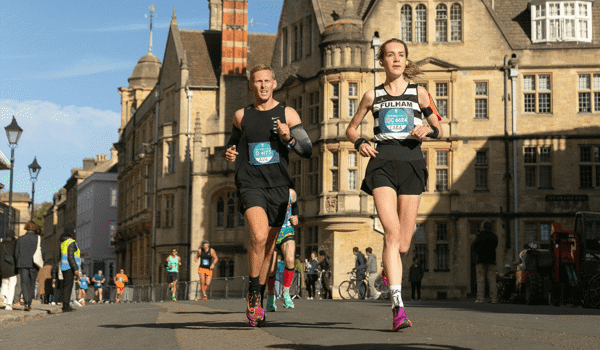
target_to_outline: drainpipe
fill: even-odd
[[[504,144],[504,150],[506,170],[505,175],[506,187],[505,185],[506,209],[507,214],[510,210],[511,205],[510,194],[510,173],[509,166],[510,162],[509,147],[509,142],[508,138],[509,134],[509,121],[508,117],[509,107],[509,99],[511,99],[508,89],[509,83],[509,72],[510,66],[508,65],[509,59],[507,55],[504,58],[504,112],[505,124],[504,137],[505,135]],[[504,222],[506,230],[505,249],[509,249],[511,240],[510,237],[510,221],[509,217],[505,215],[504,218]]]
[[[189,86],[186,86],[186,90],[188,106],[187,135],[187,142],[186,159],[187,167],[186,200],[186,230],[185,228],[188,254],[187,255],[187,264],[191,281],[191,269],[189,269],[191,262],[191,236],[190,232],[191,200],[190,198],[191,194],[191,149],[190,139],[191,135],[191,103],[193,92],[189,88]]]
[[[518,76],[518,60],[516,54],[512,54],[511,58],[509,61],[510,67],[511,65],[510,73],[512,89],[512,120],[513,152],[513,184],[514,204],[513,202],[514,209],[514,213],[518,214],[518,199],[517,156],[517,142],[516,138],[517,130],[517,117],[516,94],[516,79]],[[515,249],[515,262],[518,262],[519,258],[519,236],[518,225],[519,221],[515,214],[514,221]]]
[[[159,98],[160,94],[159,89],[155,91],[156,104],[155,108],[154,133],[153,147],[154,159],[153,164],[153,187],[152,210],[152,231],[151,244],[152,248],[151,255],[152,260],[151,269],[151,282],[152,284],[156,283],[156,223],[157,219],[156,215],[157,197],[158,165],[158,135],[159,113]]]

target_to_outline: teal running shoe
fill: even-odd
[[[285,292],[284,294],[283,292],[283,307],[286,308],[294,308],[294,304],[291,297],[290,296],[289,292]]]
[[[267,311],[271,312],[275,312],[277,309],[275,295],[270,295],[268,296],[267,305]]]

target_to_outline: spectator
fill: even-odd
[[[308,299],[310,300],[314,299],[316,290],[315,285],[318,278],[317,270],[317,266],[318,262],[316,258],[316,252],[312,251],[311,254],[311,259],[310,263],[306,258],[305,263],[307,271],[307,281]]]
[[[20,237],[17,241],[15,248],[15,255],[16,265],[19,270],[19,273],[21,277],[21,287],[23,295],[24,305],[24,311],[31,311],[31,304],[34,294],[35,283],[38,275],[39,269],[33,261],[33,257],[38,247],[38,241],[40,237],[41,230],[39,226],[32,221],[28,221],[25,226],[26,234]],[[42,257],[43,255],[43,245],[42,248]]]
[[[365,287],[363,281],[365,276],[366,260],[363,254],[359,251],[358,247],[353,247],[353,253],[356,257],[355,260],[355,268],[352,270],[356,272],[356,286],[359,293],[359,299],[364,299],[366,292]]]
[[[332,275],[330,262],[324,250],[320,250],[318,259],[319,263],[319,268],[321,272],[321,282],[323,291],[322,296],[323,299],[332,299],[331,282],[331,277]]]
[[[276,299],[278,299],[282,298],[284,273],[285,265],[285,264],[281,255],[279,254],[277,255],[276,270],[275,291],[276,295]]]
[[[71,296],[73,295],[74,279],[79,277],[81,264],[80,251],[74,239],[75,229],[72,225],[65,225],[63,234],[60,236],[61,246],[61,262],[60,269],[62,272],[63,277],[62,300],[62,308],[63,312],[70,312],[75,310],[70,306]]]
[[[496,269],[496,250],[498,243],[498,239],[497,235],[491,232],[492,224],[489,220],[484,220],[481,225],[480,231],[477,235],[473,245],[473,250],[477,257],[476,271],[477,281],[477,296],[476,303],[483,303],[485,298],[485,285],[486,275],[488,280],[491,302],[492,303],[497,303]]]
[[[44,265],[44,267],[40,270],[38,275],[37,282],[38,287],[37,292],[43,304],[49,304],[49,297],[52,293],[51,282],[51,275],[52,265]]]
[[[377,277],[377,259],[376,255],[372,253],[372,247],[366,248],[367,260],[367,266],[366,270],[368,277],[370,291],[369,292],[370,296],[374,301],[380,297],[381,293],[375,289],[375,281]]]
[[[14,231],[10,231],[8,235],[0,244],[0,273],[2,277],[2,281],[1,294],[3,298],[4,308],[7,310],[12,310],[12,307],[17,279],[16,263],[14,257],[16,236],[14,238]]]
[[[415,290],[417,295],[417,299],[416,300],[421,301],[421,283],[423,276],[424,268],[420,265],[418,257],[413,257],[413,263],[409,270],[409,282],[411,283],[412,295],[412,301],[415,301]]]
[[[303,265],[300,259],[300,255],[296,253],[295,257],[295,261],[294,270],[295,268],[294,279],[292,285],[295,286],[295,292],[293,296],[292,295],[292,299],[297,298],[302,298],[302,284],[304,280],[304,276]]]

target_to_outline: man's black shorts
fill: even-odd
[[[178,273],[176,272],[167,272],[167,283],[177,282],[178,280]]]
[[[283,225],[286,213],[289,196],[289,186],[279,186],[281,187],[261,188],[242,188],[238,190],[238,194],[240,210],[243,214],[248,209],[252,207],[260,207],[264,209],[268,219],[268,223],[270,227],[280,227]]]

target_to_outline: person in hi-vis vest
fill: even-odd
[[[63,312],[75,311],[70,305],[70,298],[75,277],[79,278],[81,264],[80,251],[74,239],[75,233],[75,228],[70,225],[66,225],[63,233],[60,238],[61,244],[61,261],[60,266],[63,276],[63,297],[62,299],[63,303],[62,308]]]

